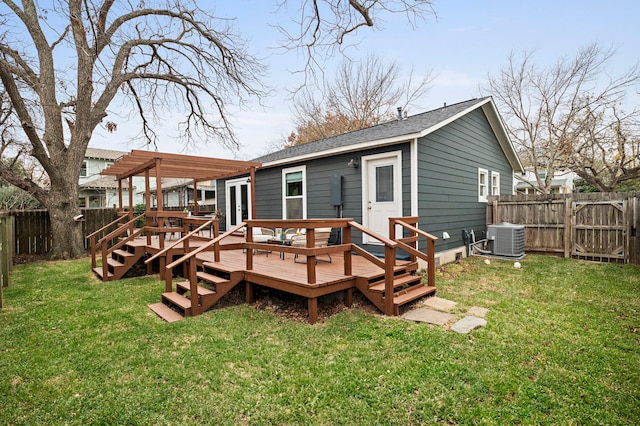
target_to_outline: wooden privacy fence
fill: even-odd
[[[15,217],[15,254],[46,254],[50,249],[52,245],[51,225],[48,210],[31,210],[29,211],[21,211],[11,212],[10,214]],[[87,235],[108,224],[117,218],[116,209],[110,208],[103,209],[81,209],[81,213],[84,215],[83,228],[83,235]],[[89,242],[84,240],[85,248],[89,249]]]
[[[14,217],[6,213],[0,213],[0,308],[3,308],[3,287],[7,287],[9,284],[9,272],[12,268],[13,264],[12,261],[14,250],[14,227],[15,221]]]
[[[639,206],[640,192],[628,193],[589,193],[534,195],[490,196],[487,205],[487,224],[496,224],[506,222],[523,225],[525,229],[525,250],[530,251],[561,254],[565,257],[576,257],[604,261],[618,261],[640,264],[640,237],[637,232],[640,227],[640,217]]]

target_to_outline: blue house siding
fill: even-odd
[[[330,218],[343,217],[352,218],[361,224],[363,219],[362,204],[362,169],[346,166],[351,159],[355,159],[360,165],[364,156],[373,155],[388,152],[402,151],[402,180],[403,214],[410,215],[411,203],[410,176],[410,146],[408,142],[391,146],[350,153],[344,153],[320,158],[299,163],[293,163],[281,166],[259,169],[256,173],[256,217],[262,219],[279,219],[283,218],[282,209],[282,170],[303,165],[306,167],[307,213],[307,218]],[[330,192],[331,180],[335,176],[343,176],[343,204],[341,210],[331,204]],[[360,236],[354,236],[354,242],[361,243]]]
[[[473,230],[478,234],[485,229],[486,203],[478,200],[478,169],[488,170],[487,188],[491,193],[491,172],[500,173],[500,194],[511,194],[513,170],[522,171],[522,166],[509,139],[492,99],[487,97],[458,103],[399,120],[394,120],[364,129],[285,149],[261,157],[254,160],[268,165],[256,171],[256,218],[282,219],[282,169],[304,166],[306,173],[307,218],[331,218],[340,217],[353,218],[361,224],[366,216],[362,206],[363,194],[363,157],[400,151],[402,155],[402,215],[411,215],[413,206],[420,218],[420,227],[440,238],[435,249],[440,252],[463,246],[462,230]],[[343,176],[343,204],[341,210],[330,204],[331,181],[334,176]],[[362,166],[358,168],[346,166],[352,158]],[[354,235],[354,243],[361,244],[360,235]],[[447,232],[451,238],[442,240],[443,232]],[[373,252],[379,246],[368,246]],[[418,187],[412,188],[412,178]],[[414,138],[418,138],[417,145],[413,145]],[[299,157],[308,159],[295,162]],[[412,159],[412,152],[418,157]]]
[[[500,173],[500,191],[504,194],[512,194],[512,168],[505,156],[482,110],[477,109],[452,123],[419,140],[418,149],[418,204],[421,228],[440,238],[436,250],[441,251],[463,246],[462,230],[473,230],[477,235],[486,228],[486,203],[478,201],[478,168],[488,170],[490,179],[491,171]],[[452,237],[446,241],[441,238],[445,230]]]

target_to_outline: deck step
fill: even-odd
[[[123,267],[124,265],[124,264],[115,259],[111,258],[107,258],[107,264],[112,267],[114,268]]]
[[[432,294],[436,292],[436,286],[416,286],[409,289],[402,294],[398,295],[394,297],[394,305],[401,306],[407,303],[427,295]]]
[[[177,312],[173,310],[166,305],[162,303],[155,303],[153,304],[149,304],[148,307],[161,318],[165,321],[171,323],[185,318]]]
[[[394,289],[408,284],[412,284],[417,283],[421,281],[422,277],[418,275],[410,275],[406,275],[396,276],[394,279]],[[369,287],[369,290],[376,292],[385,292],[385,283],[383,279],[382,281],[373,285]]]
[[[211,294],[215,294],[215,291],[206,288],[201,286],[197,286],[197,292],[199,296],[202,296]],[[190,291],[190,284],[187,280],[182,282],[178,282],[176,285],[177,287],[185,292]]]
[[[121,249],[117,249],[112,252],[112,253],[123,258],[131,257],[135,256],[135,254]]]
[[[175,292],[166,292],[162,294],[162,299],[167,301],[172,304],[182,309],[186,312],[186,311],[191,309],[191,300]]]
[[[103,272],[103,268],[101,267],[97,267],[93,268],[93,271],[99,278],[104,279]],[[107,278],[109,278],[113,277],[113,273],[107,271]]]
[[[221,284],[229,282],[229,280],[203,271],[198,271],[196,275],[198,279],[199,279],[215,284]]]

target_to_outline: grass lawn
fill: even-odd
[[[489,307],[488,326],[463,336],[440,327],[373,315],[357,308],[345,310],[314,326],[273,315],[243,304],[210,311],[201,316],[169,324],[158,319],[145,305],[158,301],[164,284],[156,278],[132,278],[103,284],[91,277],[89,260],[21,265],[15,267],[10,287],[4,290],[4,309],[0,311],[0,424],[310,424],[314,425],[507,424],[629,424],[640,424],[640,268],[630,265],[602,264],[540,256],[528,256],[517,271],[510,262],[493,260],[489,266],[476,258],[445,266],[437,277],[438,295],[458,302],[455,312],[462,313],[472,306]]]

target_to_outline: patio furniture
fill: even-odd
[[[270,240],[275,239],[275,231],[271,229],[267,228],[257,227],[253,227],[252,232],[253,242],[260,243],[266,243]],[[264,250],[254,250],[254,253],[264,252],[268,255],[271,250],[266,249]]]
[[[331,233],[331,228],[316,228],[314,234],[314,247],[324,247],[328,246],[328,241],[330,237]],[[306,234],[296,234],[291,237],[291,247],[307,247],[307,243]],[[316,263],[320,261],[331,263],[332,261],[330,254],[327,254],[328,260],[316,258]],[[296,253],[294,257],[294,262],[299,263],[307,263],[305,262],[297,262],[298,254]]]

